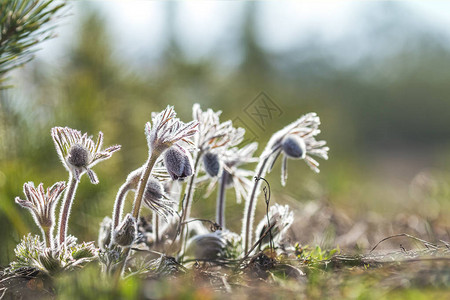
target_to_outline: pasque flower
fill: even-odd
[[[132,210],[132,216],[136,221],[139,217],[140,211],[145,194],[147,183],[154,167],[161,155],[167,150],[178,143],[192,144],[190,137],[194,135],[197,131],[198,122],[194,121],[185,124],[176,117],[176,112],[172,106],[167,106],[162,112],[152,115],[152,122],[147,122],[145,126],[145,132],[147,139],[149,150],[149,154],[147,162],[143,166],[141,175],[139,179]],[[122,204],[121,197],[117,197],[116,200],[113,219],[114,219],[113,227],[120,218]],[[125,259],[122,263],[121,270],[126,265],[126,261],[131,249],[125,251]],[[187,170],[183,169],[179,176],[185,175]],[[129,184],[125,183],[123,190],[123,193],[127,193],[125,187]],[[180,144],[176,146],[182,147]]]
[[[243,139],[245,132],[244,128],[234,128],[231,121],[220,122],[219,118],[221,111],[214,112],[211,108],[203,112],[199,104],[193,104],[193,117],[199,124],[198,132],[194,136],[194,145],[197,151],[194,155],[194,172],[186,188],[186,201],[183,209],[182,222],[189,218],[192,202],[193,192],[198,171],[199,162],[203,159],[204,168],[210,177],[217,177],[221,169],[220,161],[217,160],[220,154],[230,147],[238,145]],[[184,230],[183,226],[180,236],[183,236]]]
[[[184,255],[193,257],[193,258],[201,260],[206,260],[223,259],[227,258],[229,250],[230,245],[236,244],[240,237],[236,234],[227,230],[219,230],[211,233],[199,234],[195,236],[188,240],[186,251]]]
[[[187,150],[180,143],[192,144],[190,137],[194,135],[197,131],[198,122],[192,121],[186,124],[176,118],[176,113],[171,105],[161,112],[152,116],[152,123],[147,122],[145,128],[149,149],[149,158],[143,169],[139,182],[133,208],[133,217],[138,218],[143,196],[144,196],[145,188],[153,168],[161,155],[169,150],[168,159],[182,159],[183,163],[181,167],[169,163],[169,169],[166,164],[167,170],[172,178],[182,178],[188,176],[190,164],[185,159],[189,159]]]
[[[116,228],[121,220],[123,212],[124,201],[129,191],[134,191],[138,188],[140,179],[144,170],[145,166],[142,166],[137,169],[129,173],[125,182],[119,189],[115,201],[112,222],[112,228]],[[171,178],[166,168],[163,164],[163,160],[160,156],[160,158],[153,168],[151,177],[158,181],[165,182]]]
[[[284,186],[287,178],[287,158],[298,159],[303,159],[310,168],[317,173],[319,172],[319,163],[311,156],[315,156],[327,160],[329,148],[328,148],[325,141],[317,141],[315,137],[320,133],[319,127],[320,120],[316,113],[308,113],[289,125],[275,133],[271,138],[261,156],[255,171],[256,180],[254,182],[253,187],[246,200],[242,230],[242,234],[244,246],[244,250],[247,254],[251,240],[251,232],[252,230],[257,197],[259,193],[260,182],[260,178],[265,176],[266,173],[271,170],[279,155],[283,153],[283,158],[281,174],[281,182]]]
[[[138,218],[143,198],[145,197],[147,184],[152,171],[160,156],[164,153],[164,159],[167,170],[170,176],[174,179],[180,179],[192,174],[192,168],[189,151],[183,146],[193,144],[190,138],[197,132],[198,122],[194,121],[185,124],[176,117],[176,113],[172,106],[168,106],[163,111],[152,116],[152,123],[147,122],[145,128],[149,149],[149,157],[143,168],[142,174],[140,178],[133,206],[133,211],[132,216],[136,219]],[[148,201],[149,197],[147,202],[153,210],[158,207],[157,213],[161,213],[161,209],[167,207],[155,205],[163,202]]]
[[[234,188],[237,202],[241,204],[241,199],[246,197],[248,192],[252,188],[252,183],[249,177],[253,176],[253,172],[239,167],[243,164],[256,162],[257,158],[253,157],[253,153],[256,151],[258,144],[255,142],[247,145],[241,148],[235,147],[226,149],[219,155],[215,155],[214,158],[217,157],[218,162],[213,162],[213,157],[209,158],[207,163],[203,162],[205,170],[208,174],[208,168],[213,169],[209,172],[215,171],[217,164],[220,164],[220,176],[211,176],[211,173],[207,176],[210,182],[206,190],[205,197],[208,197],[214,189],[218,182],[220,182],[218,193],[216,211],[216,220],[221,227],[225,227],[225,190],[228,188]],[[199,177],[199,181],[205,179]]]
[[[311,156],[315,156],[327,160],[328,156],[329,147],[326,147],[326,141],[317,141],[315,137],[321,132],[318,128],[320,124],[320,119],[316,113],[308,113],[276,133],[271,138],[261,158],[268,157],[268,163],[269,167],[268,172],[272,169],[273,165],[280,154],[283,154],[281,178],[282,185],[285,185],[287,177],[287,162],[288,158],[295,159],[303,159],[305,162],[314,172],[319,173],[319,163]]]
[[[43,233],[43,237],[47,247],[53,247],[53,235],[55,208],[62,192],[66,189],[65,182],[58,182],[56,183],[45,191],[42,183],[36,188],[33,182],[24,183],[23,190],[27,200],[23,200],[18,197],[15,198],[15,202],[21,206],[28,209],[31,213],[36,223]]]
[[[103,160],[110,158],[114,152],[118,151],[122,147],[119,145],[115,145],[101,151],[101,149],[103,142],[103,133],[100,131],[96,142],[94,143],[93,139],[85,133],[83,135],[80,131],[67,127],[54,127],[51,131],[58,155],[66,168],[78,182],[83,173],[86,171],[93,185],[98,183],[98,179],[95,173],[91,169],[94,165]]]
[[[65,194],[63,203],[60,211],[59,224],[59,245],[64,244],[67,236],[67,226],[72,204],[81,175],[86,171],[92,184],[98,184],[98,179],[95,173],[91,169],[94,165],[103,160],[110,158],[114,152],[118,151],[122,147],[119,145],[112,146],[102,151],[103,136],[101,131],[95,143],[87,133],[81,134],[81,132],[67,127],[54,127],[51,131],[52,137],[58,154],[63,164],[69,172],[69,186]]]

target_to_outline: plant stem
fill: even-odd
[[[132,216],[137,220],[138,220],[143,197],[146,185],[152,170],[157,160],[161,153],[160,150],[153,149],[153,150],[147,162],[143,173],[139,181],[137,192],[134,200],[132,212]],[[131,249],[131,247],[129,247],[124,250],[124,258],[119,266],[115,276],[116,278],[116,283],[120,279],[120,275],[124,273],[126,265]]]
[[[125,182],[119,189],[118,193],[117,194],[114,206],[113,219],[112,233],[113,233],[115,229],[119,224],[121,220],[123,212],[124,201],[128,192],[132,189],[132,184],[127,182]]]
[[[121,220],[123,212],[124,201],[128,192],[132,189],[132,184],[127,182],[125,182],[119,189],[118,193],[117,194],[114,206],[113,217],[113,219],[111,231],[110,245],[111,247],[114,243],[114,236],[115,230],[118,226]]]
[[[147,182],[152,170],[154,165],[155,165],[156,161],[160,154],[160,151],[153,151],[149,158],[147,162],[143,173],[139,181],[137,193],[136,193],[133,205],[132,216],[137,220],[139,217],[140,209],[142,204],[142,200]]]
[[[152,219],[154,233],[155,241],[155,245],[158,245],[159,243],[159,216],[154,210],[153,214]]]
[[[42,231],[43,238],[44,238],[45,247],[48,248],[53,248],[53,239],[51,229],[51,227],[44,227],[40,226]]]
[[[216,206],[216,221],[224,230],[225,226],[225,213],[226,191],[226,183],[228,179],[229,173],[223,169],[222,174],[222,175],[220,179],[220,187],[218,192],[218,196]]]
[[[192,204],[193,191],[195,186],[195,180],[197,176],[198,172],[198,167],[200,160],[200,159],[203,154],[203,152],[199,152],[194,165],[194,173],[191,177],[189,183],[187,187],[187,193],[184,210],[182,222],[187,221],[186,220],[190,215],[191,208]]]
[[[78,180],[74,178],[70,172],[69,179],[69,188],[66,190],[60,214],[59,221],[59,244],[60,246],[64,244],[66,239],[68,223],[69,215],[70,217],[71,208],[75,195],[76,190],[78,185]]]
[[[253,186],[252,190],[250,194],[246,200],[246,207],[245,207],[243,223],[242,228],[243,232],[242,232],[244,240],[244,254],[248,254],[248,249],[251,242],[251,232],[253,228],[254,216],[255,211],[256,207],[257,198],[259,191],[260,184],[260,180],[255,180]],[[259,162],[256,168],[255,173],[257,178],[265,176],[266,170],[266,165],[270,156],[267,156],[266,158]]]
[[[189,183],[186,187],[187,191],[186,195],[185,204],[182,212],[182,216],[180,221],[181,227],[180,238],[182,245],[183,243],[183,238],[185,225],[184,223],[188,217],[189,217],[192,203],[191,204],[191,199],[193,195],[193,192],[195,184],[195,180],[197,176],[198,172],[198,167],[200,160],[201,156],[203,155],[203,151],[200,151],[197,156],[194,165],[194,173],[191,177]],[[181,246],[180,250],[183,248]]]

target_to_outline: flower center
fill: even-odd
[[[69,152],[68,161],[71,164],[76,167],[83,167],[87,166],[88,162],[88,153],[86,149],[81,146],[77,144],[76,144],[71,147],[71,148]]]

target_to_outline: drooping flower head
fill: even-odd
[[[64,182],[58,182],[44,192],[43,183],[39,184],[37,188],[35,187],[33,182],[24,183],[23,190],[27,200],[23,200],[18,197],[15,198],[15,202],[21,206],[28,209],[31,213],[37,225],[43,231],[45,239],[45,231],[52,232],[54,223],[55,208],[61,194],[66,187]]]
[[[145,205],[160,215],[167,220],[168,215],[173,215],[173,211],[172,207],[174,202],[170,201],[166,194],[165,194],[163,186],[160,181],[155,178],[151,176],[147,182],[143,200]]]
[[[326,147],[326,141],[317,141],[315,137],[320,133],[319,127],[320,123],[320,119],[316,113],[308,113],[289,125],[274,134],[268,143],[268,145],[262,155],[261,158],[269,157],[268,163],[270,171],[279,155],[283,153],[282,171],[281,178],[282,185],[285,185],[287,177],[287,158],[298,159],[303,159],[305,162],[314,172],[319,173],[319,163],[311,156],[315,156],[327,160],[328,156],[329,147]]]
[[[94,165],[103,160],[110,158],[114,152],[118,151],[122,147],[119,145],[115,145],[103,150],[101,150],[103,142],[103,133],[99,132],[96,144],[93,140],[92,136],[88,136],[87,133],[82,134],[80,131],[65,127],[54,127],[52,130],[52,137],[54,141],[56,149],[61,160],[66,168],[74,177],[78,181],[83,173],[86,171],[93,185],[98,183],[98,179],[95,173],[91,169]]]
[[[244,164],[257,162],[258,158],[252,157],[258,146],[258,142],[253,142],[241,148],[235,147],[230,148],[223,152],[220,157],[221,163],[223,166],[223,174],[220,176],[226,176],[226,187],[229,188],[233,187],[236,194],[236,202],[241,203],[242,197],[246,197],[248,192],[252,185],[251,175],[253,177],[253,172],[239,167]],[[214,176],[207,187],[205,197],[208,197],[215,187],[220,178],[215,177]]]
[[[218,153],[210,151],[207,151],[203,156],[203,166],[206,173],[209,177],[214,178],[215,178],[220,175],[220,174],[222,170],[222,166],[219,155]]]
[[[319,127],[320,120],[316,113],[308,113],[274,134],[270,139],[266,147],[261,156],[255,171],[255,180],[251,191],[246,199],[246,207],[244,211],[244,215],[242,227],[242,233],[244,248],[244,252],[249,251],[252,238],[251,234],[253,226],[255,209],[261,183],[260,179],[264,177],[272,168],[279,155],[283,152],[283,158],[281,174],[281,182],[284,186],[287,178],[287,158],[299,159],[303,159],[310,168],[317,173],[319,172],[319,163],[311,156],[316,156],[321,158],[327,160],[329,148],[325,146],[326,141],[317,141],[315,137],[320,133]]]
[[[169,175],[171,176],[172,180],[182,180],[187,177],[193,175],[193,171],[194,167],[193,166],[192,157],[189,151],[180,145],[177,144],[172,146],[164,152],[164,164],[166,168]]]
[[[194,135],[197,131],[198,121],[192,121],[185,124],[177,118],[173,106],[166,106],[168,107],[161,112],[152,116],[152,123],[148,122],[146,123],[145,130],[150,152],[155,151],[162,152],[172,146],[176,143],[182,141],[188,144],[192,144],[192,141],[188,138]]]
[[[207,109],[206,111],[202,111],[199,104],[193,104],[193,116],[194,120],[198,121],[199,125],[198,133],[194,137],[194,144],[202,152],[215,149],[226,146],[231,147],[238,145],[243,139],[245,131],[243,128],[234,128],[231,121],[220,123],[219,117],[222,111],[215,112],[211,109]]]

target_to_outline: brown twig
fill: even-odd
[[[250,254],[262,241],[269,233],[273,227],[274,227],[276,223],[272,223],[270,227],[268,227],[264,233],[259,239],[245,255],[238,264],[236,268],[240,266],[249,256]]]
[[[387,237],[378,242],[371,250],[369,253],[369,254],[373,252],[381,243],[389,239],[399,237],[405,237],[418,241],[422,243],[428,248],[438,249],[439,248],[435,245],[429,242],[413,236],[405,233],[400,233],[402,234],[398,234]]]

